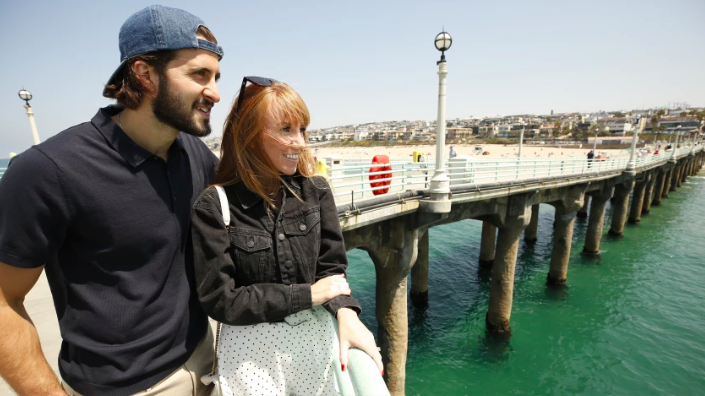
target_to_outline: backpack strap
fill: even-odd
[[[230,225],[230,213],[228,199],[223,187],[224,186],[216,185],[215,188],[218,193],[220,201],[223,218],[225,226],[229,229]]]

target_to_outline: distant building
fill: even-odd
[[[676,131],[679,125],[681,128],[680,132],[684,132],[692,129],[696,129],[700,126],[697,119],[688,117],[689,118],[661,119],[657,125],[667,127],[663,132],[668,133],[672,133]]]
[[[597,123],[601,130],[605,131],[609,131],[613,136],[624,136],[626,132],[632,131],[632,126],[631,119],[626,117],[613,117],[607,118],[598,119]]]
[[[473,135],[476,135],[479,128],[475,127],[473,128],[446,128],[446,139],[451,140],[465,139],[473,137]]]

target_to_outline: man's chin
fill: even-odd
[[[205,137],[211,134],[212,130],[209,124],[210,123],[205,123],[199,127],[195,126],[195,125],[190,128],[187,128],[189,129],[181,131],[188,134],[194,136],[201,138]]]

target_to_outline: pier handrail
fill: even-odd
[[[486,183],[559,176],[583,175],[626,170],[629,159],[625,156],[588,160],[584,157],[520,158],[503,158],[471,157],[465,156],[445,161],[445,167],[451,186],[461,184],[482,184]],[[389,195],[410,191],[426,190],[435,170],[435,161],[430,159],[424,162],[400,161],[390,161],[391,170],[370,172],[371,158],[364,164],[362,159],[352,159],[348,161],[341,161],[341,166],[336,166],[328,170],[328,178],[334,189],[334,195],[338,204],[370,198],[376,190],[389,189]],[[640,168],[668,162],[674,153],[670,150],[655,154],[649,153],[635,159],[636,167]],[[676,152],[676,159],[704,150],[702,146],[694,148],[690,145],[679,147]],[[373,188],[370,183],[386,181],[390,184]],[[370,176],[387,175],[389,177],[370,180]]]

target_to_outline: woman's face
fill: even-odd
[[[304,138],[305,126],[289,122],[276,115],[278,112],[274,112],[268,116],[265,129],[262,134],[262,142],[266,155],[274,166],[276,170],[285,175],[293,175],[296,171],[300,153],[302,152],[306,143]]]

